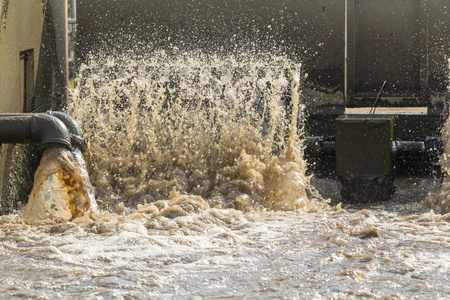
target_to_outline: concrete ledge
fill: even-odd
[[[377,115],[427,115],[428,113],[428,108],[426,107],[377,107],[374,114]],[[345,110],[345,114],[368,114],[371,109],[371,107],[359,107],[357,108],[346,108]]]

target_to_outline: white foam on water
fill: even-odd
[[[0,252],[2,271],[0,290],[2,297],[29,297],[82,299],[143,297],[180,298],[199,296],[207,298],[234,297],[281,297],[307,299],[338,299],[381,298],[386,297],[415,299],[428,298],[445,298],[450,291],[448,284],[450,239],[448,234],[450,217],[431,213],[403,216],[382,211],[376,212],[365,210],[351,212],[339,210],[308,213],[302,212],[263,212],[242,214],[235,210],[213,209],[188,217],[179,217],[172,220],[179,225],[172,227],[160,220],[162,226],[156,227],[141,217],[133,218],[111,214],[110,219],[86,223],[68,223],[34,226],[24,225],[12,215],[0,217]],[[213,214],[222,214],[222,220],[218,222]]]

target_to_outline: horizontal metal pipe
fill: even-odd
[[[325,155],[335,155],[335,141],[333,140],[328,140],[326,139],[322,136],[309,136],[307,137],[306,138],[305,145],[307,149],[310,153],[322,154]]]
[[[392,152],[396,155],[420,156],[424,155],[428,153],[439,151],[442,149],[442,142],[441,138],[437,137],[427,137],[422,141],[392,141],[392,147],[391,145]],[[306,139],[306,146],[308,150],[312,153],[320,154],[325,155],[335,155],[335,140],[328,140],[321,136],[308,136]]]
[[[426,151],[425,144],[423,141],[393,141],[392,148],[393,152],[397,155],[407,155],[422,156],[424,155]]]
[[[39,143],[41,146],[51,144],[59,144],[71,149],[71,140],[69,131],[64,123],[56,117],[51,115],[42,113],[36,114],[21,114],[0,114],[0,143]]]

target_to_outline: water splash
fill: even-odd
[[[84,182],[86,187],[86,191],[89,197],[90,209],[93,213],[98,213],[97,203],[95,197],[95,192],[93,187],[88,173],[86,164],[82,150],[78,147],[74,145],[72,147],[72,155],[75,162],[78,167],[79,170]]]
[[[91,214],[91,201],[87,192],[86,186],[81,173],[76,164],[70,151],[61,147],[52,147],[44,150],[40,164],[35,174],[35,179],[32,191],[23,216],[23,220],[27,223],[34,223],[44,221],[51,221],[62,222],[69,221],[82,216]]]
[[[450,212],[450,118],[447,119],[442,129],[443,153],[441,157],[440,162],[441,168],[444,174],[444,179],[442,183],[440,193],[430,193],[426,200],[424,201],[423,205],[432,209],[436,212],[445,214]],[[448,60],[448,69],[449,71],[448,84],[447,89],[450,96],[450,57]]]
[[[262,209],[316,211],[327,205],[307,198],[307,191],[310,178],[305,175],[306,165],[303,159],[302,142],[299,138],[297,120],[301,115],[298,86],[299,82],[298,66],[286,57],[270,55],[257,56],[244,54],[227,56],[209,55],[198,53],[179,53],[173,56],[162,51],[151,53],[146,57],[124,54],[113,57],[97,57],[81,68],[79,85],[68,108],[71,114],[81,125],[88,141],[87,160],[90,174],[100,207],[104,209],[118,209],[118,204],[123,202],[127,206],[177,198],[183,195],[198,196],[206,200],[211,207],[247,210]]]

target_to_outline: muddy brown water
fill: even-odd
[[[62,224],[48,219],[33,225],[23,223],[22,211],[0,217],[0,299],[145,299],[261,299],[448,299],[450,295],[450,225],[445,192],[438,181],[428,178],[396,178],[397,191],[391,202],[360,206],[340,205],[337,181],[307,177],[296,125],[302,118],[285,117],[296,113],[301,95],[295,88],[297,66],[283,56],[260,58],[250,56],[210,57],[189,53],[172,58],[160,51],[143,60],[122,57],[98,59],[82,69],[80,81],[68,110],[82,126],[88,140],[86,160],[98,204],[98,212],[94,217],[86,215]],[[286,107],[286,94],[295,105]]]

